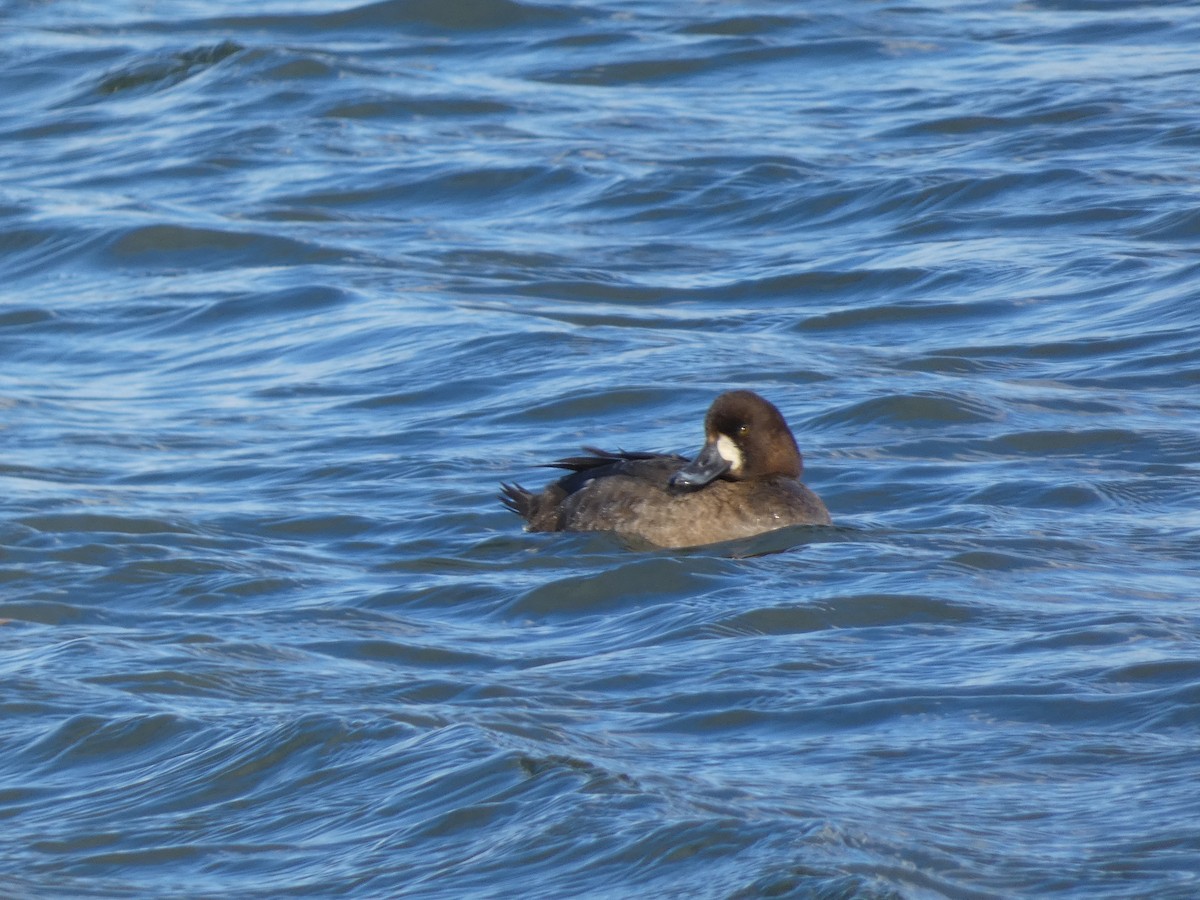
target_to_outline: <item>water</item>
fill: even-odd
[[[385,2],[26,3],[0,2],[0,710],[0,892],[7,896],[1191,897],[1200,892],[1200,515],[1200,112],[1196,104],[1200,8],[1182,3],[909,4]],[[838,528],[771,535],[735,548],[633,553],[605,535],[528,535],[494,498],[499,481],[544,482],[542,464],[582,445],[695,452],[707,403],[728,388],[757,389],[785,411]]]

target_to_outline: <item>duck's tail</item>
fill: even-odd
[[[509,510],[521,516],[527,521],[531,520],[535,512],[535,495],[517,484],[502,483],[498,499]]]

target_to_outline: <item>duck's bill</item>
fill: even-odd
[[[671,476],[669,483],[673,486],[700,487],[709,483],[729,470],[732,463],[722,456],[715,441],[710,441],[688,465]]]

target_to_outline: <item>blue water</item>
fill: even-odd
[[[94,3],[2,0],[0,17],[0,895],[90,897],[1196,897],[1200,882],[1200,6],[1174,2],[545,3],[505,0]],[[605,534],[528,535],[494,497],[500,480],[539,486],[580,444],[695,453],[708,402],[732,387],[759,390],[786,413],[837,528],[784,532],[734,547],[636,553]]]

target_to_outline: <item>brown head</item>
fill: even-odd
[[[670,481],[673,486],[700,487],[719,477],[735,481],[778,476],[798,478],[802,471],[802,459],[794,438],[783,417],[775,406],[753,391],[738,390],[722,394],[712,403],[705,420],[706,444],[690,464],[673,475]]]

